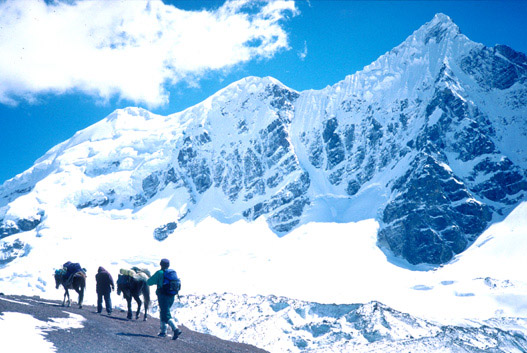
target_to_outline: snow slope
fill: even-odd
[[[302,351],[303,342],[316,351],[342,344],[344,348],[357,343],[364,352],[392,341],[408,341],[405,335],[410,334],[417,340],[407,347],[422,347],[422,339],[444,342],[444,325],[456,332],[468,328],[494,327],[504,331],[506,341],[516,330],[525,336],[527,283],[522,270],[527,264],[524,254],[527,249],[527,203],[523,203],[503,221],[489,228],[475,244],[453,262],[438,269],[425,271],[408,270],[390,263],[376,245],[376,223],[372,220],[353,224],[311,223],[300,227],[284,238],[277,238],[262,220],[255,224],[242,221],[228,225],[209,218],[195,226],[182,229],[157,247],[126,240],[141,231],[140,222],[124,222],[118,228],[107,228],[113,221],[98,219],[96,229],[89,225],[94,221],[89,217],[83,223],[60,220],[60,233],[65,234],[78,228],[90,228],[83,237],[63,237],[51,235],[56,240],[35,245],[33,255],[19,258],[1,272],[0,290],[5,293],[35,295],[56,299],[62,297],[62,290],[55,290],[51,271],[65,258],[56,253],[60,243],[60,254],[80,249],[75,259],[88,269],[88,289],[85,302],[92,304],[96,302],[94,276],[97,266],[104,265],[116,276],[119,268],[137,265],[156,269],[159,257],[169,257],[183,280],[183,300],[173,311],[179,321],[189,327],[228,339],[251,343],[273,351]],[[371,310],[372,301],[380,302],[382,315],[397,316],[381,338],[368,342],[363,336],[379,330],[371,328],[368,332],[345,319],[354,310]],[[318,308],[328,308],[318,303],[343,304],[336,307],[337,313],[314,314]],[[493,336],[476,329],[465,340]],[[296,309],[312,313],[304,317],[297,313]],[[372,313],[364,316],[363,322],[370,322]],[[350,342],[342,332],[347,332],[354,337]],[[114,302],[124,307],[124,302],[114,297]],[[115,231],[115,236],[108,238],[108,231]],[[436,352],[446,348],[444,344],[438,346]],[[410,314],[408,319],[401,318],[402,313]]]

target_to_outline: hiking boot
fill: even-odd
[[[161,321],[160,324],[160,334],[159,332],[158,337],[165,337],[167,336],[166,331],[167,333],[167,323]]]
[[[176,340],[182,332],[180,329],[176,329],[174,332],[172,339],[172,340]]]

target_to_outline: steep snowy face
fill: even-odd
[[[30,169],[0,186],[0,238],[46,226],[46,216],[61,209],[74,207],[81,214],[105,214],[116,218],[145,219],[155,239],[162,241],[176,231],[179,223],[187,221],[198,222],[209,214],[226,223],[264,217],[275,233],[282,236],[300,224],[314,221],[349,222],[376,217],[380,224],[378,236],[381,247],[413,264],[423,263],[442,264],[467,248],[490,223],[508,214],[527,194],[527,57],[504,46],[489,48],[470,41],[446,15],[438,14],[401,44],[364,69],[321,91],[295,92],[274,79],[249,77],[232,84],[201,103],[182,112],[165,117],[137,108],[119,110],[49,151]],[[30,251],[24,242],[13,238],[2,245],[5,256],[0,261],[6,263]]]
[[[300,141],[308,158],[311,178],[321,174],[326,181],[325,192],[348,196],[353,203],[373,187],[383,189],[384,201],[364,205],[378,211],[377,217],[381,223],[379,242],[381,246],[415,264],[424,262],[438,264],[447,262],[456,254],[466,249],[492,221],[506,214],[525,197],[527,188],[526,173],[527,120],[525,56],[501,45],[491,49],[469,41],[447,16],[439,14],[409,37],[406,41],[364,69],[332,87],[320,92],[305,92],[298,100],[294,124],[299,123],[306,127],[300,134]]]
[[[227,87],[202,103],[183,112],[166,117],[157,116],[142,109],[132,108],[117,111],[98,123],[78,133],[74,137],[51,150],[28,171],[5,183],[0,191],[2,198],[0,234],[4,237],[36,228],[45,219],[48,212],[65,207],[74,207],[81,213],[105,213],[120,217],[147,218],[152,225],[152,232],[157,240],[163,240],[176,229],[179,223],[188,219],[197,222],[211,214],[222,221],[231,222],[244,218],[253,220],[264,214],[271,228],[278,233],[287,232],[297,225],[308,200],[306,195],[310,182],[309,176],[300,167],[292,146],[289,129],[294,114],[293,105],[299,94],[273,79],[248,77]]]

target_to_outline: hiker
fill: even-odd
[[[160,311],[160,330],[159,337],[166,337],[167,333],[167,324],[174,330],[173,339],[175,341],[182,332],[179,328],[176,327],[175,321],[171,316],[170,309],[174,302],[174,298],[178,291],[180,286],[180,282],[175,271],[171,269],[169,269],[170,263],[168,259],[162,259],[160,263],[161,269],[157,271],[154,275],[147,280],[147,284],[151,286],[155,284],[157,285],[156,293],[158,297],[158,303]]]
[[[69,261],[67,261],[67,262],[63,264],[63,269],[65,270],[64,277],[66,285],[68,285],[71,283],[73,276],[74,275],[79,272],[83,272],[85,275],[85,270],[83,269],[79,263],[73,263]]]
[[[97,313],[102,313],[102,302],[104,297],[105,306],[108,315],[111,315],[112,311],[111,296],[110,298],[111,292],[115,288],[113,279],[110,273],[101,266],[98,268],[98,272],[95,276],[96,280],[97,304]]]

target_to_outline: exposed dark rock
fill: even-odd
[[[197,140],[199,145],[204,145],[212,141],[209,135],[205,130],[204,132],[197,136]]]
[[[19,239],[15,239],[12,243],[4,242],[0,243],[0,268],[4,268],[7,264],[20,257],[27,256],[31,249],[30,245],[23,242]]]
[[[178,156],[178,163],[180,168],[185,171],[187,176],[190,177],[194,185],[195,189],[198,193],[202,193],[209,189],[212,185],[212,175],[207,161],[208,160],[202,157],[198,157],[198,153],[193,144],[193,139],[189,137],[186,137],[183,145],[179,151]],[[196,144],[199,146],[207,142],[209,138],[205,133],[198,136]]]
[[[353,147],[353,144],[355,140],[355,126],[356,125],[352,124],[346,128],[344,132],[344,136],[345,146],[348,153],[352,151]]]
[[[364,146],[358,146],[356,151],[354,155],[354,164],[357,166],[363,165],[362,164],[366,156],[366,150]]]
[[[463,161],[468,161],[473,159],[478,156],[496,152],[496,147],[489,137],[478,130],[471,127],[467,127],[455,135],[456,141],[454,144],[454,148],[459,152],[459,158]]]
[[[346,189],[347,194],[351,196],[355,195],[359,190],[360,190],[361,186],[359,182],[355,180],[350,180]]]
[[[373,119],[372,118],[367,138],[368,138],[370,147],[371,146],[373,146],[377,145],[380,140],[383,136],[382,126],[377,120]]]
[[[157,193],[157,189],[160,184],[159,172],[154,172],[146,177],[142,182],[142,188],[146,197],[150,198],[156,194]]]
[[[16,190],[15,189],[15,193],[20,195],[29,193],[33,188],[33,186],[29,186],[24,188],[20,188]]]
[[[171,168],[166,172],[165,185],[167,185],[168,183],[172,183],[174,184],[178,183],[179,179],[174,169],[175,168]]]
[[[268,214],[272,214],[268,219],[269,226],[276,232],[281,233],[289,231],[299,224],[299,219],[303,213],[304,207],[311,202],[304,196],[309,188],[310,180],[308,173],[302,173],[297,180],[286,185],[286,187],[276,194],[268,201],[258,203],[243,212],[243,216],[248,219],[254,220],[263,215]]]
[[[302,214],[305,206],[310,203],[306,197],[301,199],[295,199],[292,204],[285,207],[281,209],[270,217],[268,221],[272,227],[275,231],[281,233],[288,232],[298,225],[300,220],[298,219]]]
[[[514,201],[510,202],[506,199],[509,195],[513,195],[517,194],[521,191],[527,191],[527,180],[516,170],[511,170],[509,171],[501,171],[494,174],[486,181],[477,185],[474,189],[477,192],[481,194],[491,201],[499,201],[507,204],[512,203],[517,203]]]
[[[328,179],[329,181],[332,185],[339,185],[342,181],[344,176],[345,170],[344,168],[340,168],[335,170],[329,175]]]
[[[527,73],[527,62],[525,54],[519,53],[504,45],[500,45],[493,48],[483,47],[479,49],[475,49],[461,61],[461,67],[464,72],[472,76],[478,83],[482,87],[488,89],[498,89],[502,90],[510,88],[513,84],[521,80],[525,80]]]
[[[154,230],[154,238],[159,241],[161,241],[165,240],[168,236],[174,232],[177,227],[177,223],[175,222],[171,222],[159,227]]]
[[[429,44],[429,41],[433,40],[437,43],[440,43],[445,37],[449,31],[449,27],[448,27],[441,23],[437,23],[434,27],[430,28],[425,37],[425,44]]]
[[[15,221],[5,220],[0,220],[0,239],[10,236],[17,233],[29,231],[35,229],[42,221],[44,217],[45,213],[42,209],[35,215],[31,217],[25,218],[20,218]]]
[[[315,135],[315,139],[308,147],[308,153],[309,153],[308,157],[310,162],[313,166],[317,168],[321,168],[323,164],[324,159],[323,156],[323,148],[324,144],[322,143],[322,139],[319,135]]]
[[[413,264],[423,263],[440,264],[447,262],[456,254],[464,250],[487,226],[491,219],[492,214],[488,206],[480,202],[474,201],[473,196],[463,183],[458,181],[451,171],[445,168],[432,156],[422,154],[415,159],[410,170],[402,177],[393,184],[393,189],[399,192],[395,198],[389,202],[383,212],[382,220],[385,226],[379,233],[379,241],[387,245],[395,254],[403,257]]]
[[[82,209],[90,207],[103,207],[109,204],[111,200],[106,196],[104,196],[98,199],[94,199],[77,205],[77,209]]]
[[[145,205],[148,201],[142,194],[138,194],[133,197],[130,197],[130,201],[133,201],[133,206],[135,207],[139,207]]]
[[[268,168],[275,164],[288,152],[290,148],[290,144],[288,138],[288,134],[285,128],[284,124],[280,119],[276,119],[267,126],[264,130],[260,131],[260,135],[263,149],[262,153],[268,160]]]
[[[20,232],[20,230],[16,224],[17,223],[8,221],[0,220],[0,239]]]
[[[279,185],[279,184],[283,179],[283,175],[279,173],[275,173],[275,174],[268,178],[266,182],[266,183],[269,188],[273,188]]]
[[[225,170],[224,177],[222,183],[222,189],[232,203],[238,198],[240,193],[243,188],[243,171],[242,167],[243,165],[242,158],[238,150],[236,149],[233,154],[229,155],[224,162],[225,167],[221,166]]]
[[[278,85],[268,85],[265,91],[269,97],[272,97],[270,102],[271,106],[279,110],[289,108],[289,110],[292,106],[291,103],[295,101],[299,96],[299,94],[286,88],[282,87]]]
[[[202,159],[200,162],[194,165],[194,168],[191,169],[191,175],[195,186],[198,193],[202,193],[209,189],[212,184],[211,174],[206,160]]]
[[[240,120],[237,125],[238,130],[240,133],[244,133],[248,132],[248,129],[246,120]]]
[[[467,103],[454,94],[451,89],[447,88],[443,89],[437,90],[436,91],[431,101],[426,108],[426,116],[429,117],[433,113],[436,108],[438,108],[448,113],[459,121],[463,119],[468,116],[468,108]]]
[[[330,170],[343,161],[345,157],[344,147],[341,140],[339,135],[336,132],[338,125],[337,119],[334,117],[329,119],[324,122],[323,127],[322,137],[325,144],[325,147],[327,159],[327,164],[326,169]]]
[[[261,160],[253,151],[250,147],[246,152],[244,159],[244,183],[246,188],[250,190],[251,186],[260,181],[259,179],[263,176],[264,170]],[[264,186],[263,193],[265,190]]]
[[[21,219],[17,220],[17,227],[23,232],[31,230],[35,228],[41,223],[44,213],[40,212],[37,216],[26,219]]]

